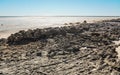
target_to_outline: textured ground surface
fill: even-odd
[[[113,20],[111,21],[107,21],[96,23],[75,25],[76,26],[69,26],[58,28],[37,29],[35,30],[21,31],[17,33],[10,36],[7,40],[5,39],[1,39],[0,42],[0,75],[120,75],[120,64],[118,56],[117,57],[118,54],[115,49],[120,45],[114,45],[113,41],[118,41],[120,37],[120,20]]]

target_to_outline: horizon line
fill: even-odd
[[[59,15],[47,16],[38,16],[40,15],[36,16],[37,15],[33,16],[35,15],[29,16],[21,16],[23,15],[19,16],[15,15],[9,16],[11,15],[8,15],[4,16],[0,16],[1,17],[120,17],[120,16],[83,16],[77,15],[79,16],[75,15]]]

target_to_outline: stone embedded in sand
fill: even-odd
[[[82,22],[85,24],[88,22],[85,20]]]
[[[66,23],[64,23],[64,25],[69,25]]]
[[[92,32],[94,33],[91,33],[92,36],[100,36],[100,33]]]
[[[68,23],[71,25],[73,25],[73,23]]]
[[[65,50],[68,52],[73,53],[77,53],[79,50],[80,52],[79,47],[78,45],[74,45],[74,46],[69,47]]]
[[[35,55],[38,56],[42,56],[42,54],[43,53],[39,52]]]
[[[80,24],[80,22],[76,22],[75,24]]]
[[[1,45],[5,44],[7,40],[3,38],[1,39],[0,40],[0,45]]]

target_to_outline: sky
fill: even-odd
[[[120,16],[120,0],[0,0],[0,16]]]

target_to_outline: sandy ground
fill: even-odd
[[[12,34],[16,32],[17,31],[3,31],[5,32],[0,32],[0,38],[6,38]]]
[[[10,18],[0,18],[0,24],[5,24],[2,26],[0,26],[0,38],[7,38],[9,35],[19,31],[20,30],[29,29],[38,28],[53,27],[63,26],[65,22],[66,23],[69,24],[70,22],[74,23],[79,22],[81,23],[85,20],[90,23],[103,20],[114,19],[119,17],[20,17],[14,18],[8,17]]]
[[[0,38],[6,38],[12,33],[0,33]]]
[[[118,54],[118,58],[120,59],[120,46],[118,46],[116,49],[116,50]],[[112,41],[117,45],[120,45],[120,40],[118,41]]]

